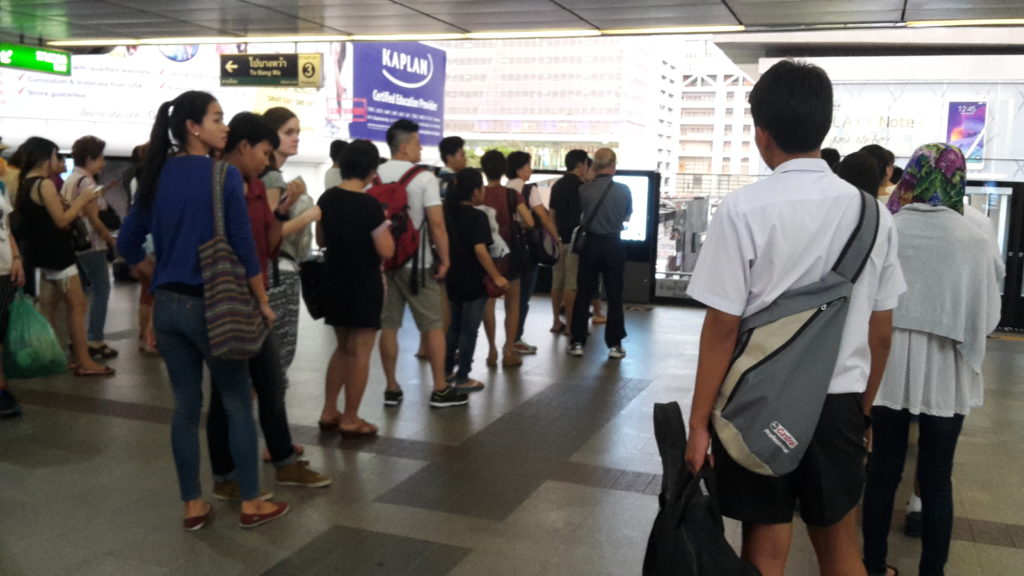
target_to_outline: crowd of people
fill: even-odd
[[[287,373],[299,339],[300,265],[313,255],[313,239],[323,251],[327,298],[322,312],[337,341],[326,367],[320,429],[353,439],[375,436],[379,427],[359,417],[376,342],[385,379],[384,406],[398,406],[405,398],[397,372],[398,336],[408,306],[421,338],[418,353],[431,366],[431,408],[463,407],[485,384],[471,375],[480,327],[484,325],[488,367],[514,369],[538,349],[522,339],[539,268],[530,247],[529,232],[556,248],[552,290],[553,333],[568,336],[567,354],[584,356],[599,282],[603,282],[608,308],[604,337],[610,360],[626,357],[622,295],[625,256],[620,234],[632,211],[630,190],[614,180],[617,155],[609,148],[570,151],[547,204],[532,180],[532,158],[525,152],[486,151],[478,169],[468,167],[463,139],[450,135],[438,145],[444,167],[436,171],[422,166],[419,126],[399,119],[386,132],[390,157],[382,161],[376,144],[361,140],[333,143],[323,192],[315,203],[301,178],[286,181],[280,170],[298,151],[300,120],[285,107],[227,117],[215,97],[191,90],[159,106],[148,143],[137,151],[133,201],[115,240],[97,179],[104,166],[104,141],[86,135],[71,147],[75,168],[65,183],[53,179],[64,169],[55,143],[29,137],[0,171],[18,170],[16,196],[0,195],[0,332],[6,332],[7,309],[18,288],[38,276],[38,306],[56,328],[58,303],[65,303],[71,368],[76,376],[111,376],[115,370],[99,361],[118,357],[103,333],[110,290],[108,260],[118,253],[143,281],[153,312],[140,318],[141,345],[163,356],[175,399],[171,439],[187,530],[198,530],[208,522],[214,507],[201,497],[199,438],[203,367],[213,375],[207,435],[216,498],[241,501],[240,526],[253,527],[281,517],[289,508],[260,489],[254,399],[277,485],[325,488],[332,479],[312,469],[291,437],[286,407]],[[715,215],[688,293],[707,306],[685,456],[694,473],[713,457],[722,511],[743,523],[743,556],[766,575],[783,574],[797,509],[805,521],[824,573],[888,575],[887,540],[912,419],[921,427],[912,504],[922,539],[920,574],[943,574],[952,531],[952,462],[964,418],[983,402],[982,364],[986,337],[997,326],[1003,268],[991,223],[965,201],[966,163],[960,150],[948,144],[925,144],[900,171],[891,152],[875,144],[848,155],[820,149],[831,124],[832,86],[824,70],[784,60],[763,74],[750,95],[756,145],[773,175],[727,196]],[[711,415],[740,338],[741,323],[788,291],[823,279],[857,228],[863,203],[859,190],[878,199],[878,231],[852,292],[829,390],[807,454],[794,472],[778,476],[753,473],[723,448]],[[256,352],[243,360],[214,353],[199,248],[223,235],[244,271],[253,306],[271,329]],[[20,411],[0,372],[0,409],[6,417]],[[858,546],[853,510],[863,494],[863,549]],[[499,355],[496,306],[504,298],[504,332]]]

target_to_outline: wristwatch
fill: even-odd
[[[283,214],[275,210],[274,213],[275,218],[279,221],[283,222],[287,222],[291,217],[289,213],[285,213]]]

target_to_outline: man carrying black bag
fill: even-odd
[[[837,178],[820,156],[820,146],[832,124],[832,87],[826,72],[812,65],[781,60],[760,78],[749,97],[759,152],[774,174],[727,196],[716,211],[687,293],[708,306],[702,333],[686,455],[690,471],[702,470],[710,447],[723,514],[743,522],[742,556],[767,576],[783,575],[792,538],[792,519],[797,500],[824,575],[864,575],[853,512],[863,489],[867,418],[886,363],[893,310],[905,286],[896,253],[896,237],[891,214],[878,205],[877,234],[849,294],[841,300],[848,308],[837,345],[833,370],[826,371],[821,386],[828,388],[820,412],[811,415],[816,425],[807,436],[793,434],[779,421],[788,422],[784,413],[761,433],[784,452],[807,449],[790,472],[753,471],[749,459],[736,458],[739,451],[722,445],[726,428],[710,424],[737,349],[747,352],[765,344],[740,333],[741,322],[774,304],[784,293],[820,282],[830,275],[861,222],[866,208],[874,209],[877,202],[865,203],[859,190]],[[806,357],[792,360],[794,365],[821,362],[821,351],[810,345]],[[757,384],[788,388],[794,383],[776,377]],[[801,413],[809,402],[794,402],[791,411]]]

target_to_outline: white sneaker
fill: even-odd
[[[582,344],[578,343],[571,343],[567,349],[567,353],[571,356],[578,357],[582,357],[584,354],[584,348]]]
[[[609,349],[608,356],[611,359],[620,359],[625,358],[627,354],[622,346],[616,346]]]
[[[531,345],[521,340],[514,343],[513,348],[518,354],[523,355],[529,355],[536,354],[538,350],[536,346]]]

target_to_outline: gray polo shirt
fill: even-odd
[[[624,223],[630,219],[632,212],[632,200],[629,188],[622,183],[612,182],[608,195],[588,228],[588,232],[606,235],[619,235],[624,228]],[[582,211],[581,223],[585,223],[596,206],[611,177],[607,175],[600,175],[593,181],[582,185],[580,189],[580,196]]]

